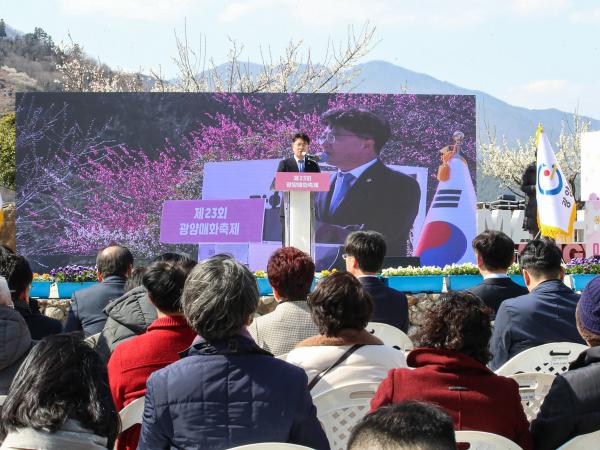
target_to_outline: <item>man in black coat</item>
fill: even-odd
[[[571,363],[568,371],[556,377],[548,393],[545,398],[537,417],[531,424],[531,428],[536,450],[551,450],[555,449],[576,436],[600,430],[600,411],[598,407],[600,403],[600,277],[596,277],[587,285],[582,294],[576,312],[576,319],[578,331],[590,348],[581,353],[575,361]]]
[[[32,339],[39,340],[49,335],[59,334],[62,330],[62,325],[58,320],[42,315],[37,308],[30,304],[29,294],[31,285],[33,278],[33,273],[26,258],[20,255],[14,254],[5,254],[0,257],[0,274],[6,278],[10,291],[15,310],[19,312],[25,321],[29,330]]]
[[[386,253],[386,243],[383,235],[374,231],[357,231],[351,233],[346,240],[344,257],[346,264],[346,270],[358,278],[366,292],[371,296],[374,306],[372,321],[391,325],[407,333],[409,326],[408,302],[405,294],[388,287],[376,274],[381,270]]]
[[[280,161],[276,172],[308,172],[317,173],[321,171],[316,160],[306,155],[309,153],[310,139],[306,133],[296,133],[292,139],[292,146],[293,156],[289,158]],[[280,205],[280,216],[282,231],[282,245],[285,245],[285,210],[283,198]]]
[[[96,334],[101,332],[105,324],[107,317],[103,310],[109,302],[123,295],[126,278],[131,274],[133,263],[133,257],[130,251],[125,247],[114,245],[105,248],[98,253],[96,262],[98,277],[101,283],[91,287],[77,291],[72,295],[71,306],[64,331],[68,332],[82,330],[86,337]]]
[[[493,310],[492,318],[493,320],[501,304],[504,300],[528,294],[527,288],[516,283],[507,275],[508,268],[514,261],[514,243],[510,237],[503,232],[492,230],[486,230],[473,239],[472,246],[477,258],[477,264],[480,272],[484,279],[481,283],[467,290],[481,298],[486,305]]]
[[[388,168],[380,161],[379,154],[391,135],[391,129],[388,121],[369,111],[357,109],[337,110],[326,111],[321,120],[327,127],[320,141],[327,156],[327,163],[336,166],[338,170],[332,180],[329,192],[318,192],[316,203],[317,228],[316,239],[318,243],[342,244],[349,232],[359,230],[375,230],[385,235],[389,256],[407,256],[407,242],[418,210],[421,191],[418,183],[414,178]]]
[[[493,358],[488,365],[492,370],[496,370],[517,354],[530,348],[548,343],[563,342],[585,343],[578,332],[575,321],[575,312],[580,296],[563,283],[564,271],[561,265],[563,254],[552,239],[545,238],[530,241],[521,254],[520,262],[528,294],[503,301],[498,309],[490,342],[490,348]]]

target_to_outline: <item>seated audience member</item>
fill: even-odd
[[[368,332],[365,328],[371,317],[373,306],[372,300],[355,277],[348,272],[339,272],[326,277],[318,283],[314,292],[309,295],[308,302],[313,319],[318,327],[320,334],[302,341],[287,355],[287,361],[303,368],[308,376],[311,393],[313,397],[333,387],[363,382],[378,382],[385,378],[388,371],[393,368],[407,366],[403,351],[384,345],[382,341]]]
[[[15,310],[19,312],[24,319],[29,329],[32,339],[37,340],[41,339],[46,336],[61,333],[62,329],[61,321],[42,315],[37,308],[31,308],[29,302],[30,302],[29,295],[33,278],[33,273],[26,258],[20,255],[10,254],[0,257],[0,275],[4,276],[7,280]]]
[[[453,417],[455,430],[475,430],[499,434],[513,441],[526,450],[533,447],[527,419],[523,410],[517,382],[511,379],[496,375],[485,366],[491,357],[488,347],[491,334],[490,311],[476,295],[466,292],[454,292],[444,296],[423,316],[423,324],[414,338],[419,347],[410,352],[407,358],[408,368],[401,368],[391,371],[379,387],[371,402],[372,411],[384,405],[410,400],[430,402],[441,406]]]
[[[491,352],[493,356],[490,366],[494,371],[518,353],[533,347],[552,342],[563,342],[585,343],[577,331],[575,320],[575,309],[580,296],[563,283],[564,271],[561,265],[563,255],[552,239],[531,240],[522,252],[520,263],[529,294],[506,300],[501,305],[496,316],[491,344]]]
[[[181,311],[180,298],[187,276],[196,263],[187,259],[176,262],[155,262],[150,265],[143,277],[143,284],[147,291],[149,300],[156,308],[158,317],[148,328],[145,333],[119,344],[111,355],[108,365],[108,372],[111,391],[117,410],[121,410],[134,400],[145,395],[146,382],[151,373],[180,359],[179,354],[190,346],[196,334],[189,326]],[[140,426],[136,425],[120,434],[116,449],[136,449],[139,438]]]
[[[84,336],[88,337],[101,332],[107,319],[104,309],[109,302],[123,295],[126,279],[131,274],[133,263],[133,257],[130,251],[126,247],[114,245],[104,248],[98,254],[96,259],[97,275],[100,283],[90,287],[76,291],[72,296],[70,310],[64,330],[67,332],[83,330]]]
[[[510,237],[499,231],[487,230],[475,237],[472,244],[477,260],[477,265],[481,274],[484,278],[483,282],[467,290],[481,298],[486,305],[492,309],[492,319],[493,321],[500,305],[504,300],[527,294],[528,289],[516,283],[508,276],[507,272],[514,260],[514,243]]]
[[[143,277],[146,270],[146,266],[139,266],[132,269],[131,275],[127,279],[124,286],[124,293],[125,293],[133,289],[143,285]]]
[[[316,411],[307,388],[307,378],[303,371],[279,359],[257,346],[247,332],[246,327],[258,305],[258,288],[254,276],[245,266],[226,255],[217,255],[199,263],[192,271],[186,282],[181,301],[184,314],[188,322],[198,335],[181,360],[153,373],[147,383],[142,428],[138,449],[179,448],[208,448],[223,449],[256,442],[289,442],[317,449],[329,449],[329,444],[316,415]]]
[[[9,387],[15,375],[21,364],[27,355],[33,344],[29,330],[23,318],[18,312],[14,310],[8,285],[4,277],[0,277],[0,384],[0,395],[6,395]]]
[[[536,449],[543,450],[554,450],[575,436],[600,430],[600,350],[600,277],[596,277],[587,285],[582,294],[576,310],[577,327],[579,332],[590,348],[581,353],[575,361],[571,363],[568,371],[556,377],[549,392],[546,396],[537,417],[532,423],[531,427]]]
[[[95,349],[106,362],[118,344],[137,335],[143,334],[146,330],[157,318],[156,308],[148,299],[145,287],[141,285],[126,292],[120,297],[110,302],[104,310],[107,319]],[[174,263],[180,261],[186,265],[194,261],[187,256],[182,254],[168,252],[155,258],[150,262],[157,262],[161,261]]]
[[[436,406],[422,402],[406,401],[401,403],[384,406],[368,414],[354,427],[347,446],[347,450],[456,450],[456,444],[453,420],[448,414]]]
[[[267,270],[269,282],[273,289],[274,297],[278,303],[276,309],[272,312],[254,319],[248,330],[259,346],[275,355],[287,354],[297,343],[308,337],[318,334],[318,329],[311,317],[306,300],[314,277],[315,266],[309,255],[293,247],[284,247],[275,251],[269,259]]]
[[[5,437],[1,449],[14,449],[45,450],[52,449],[87,450],[112,449],[119,429],[119,417],[112,400],[109,389],[106,368],[94,350],[77,336],[68,335],[48,336],[34,346],[18,371],[1,411],[1,439]]]
[[[381,271],[386,253],[386,243],[383,235],[374,231],[357,231],[350,234],[346,240],[345,247],[345,255],[346,270],[358,278],[364,289],[372,298],[374,307],[372,321],[389,324],[407,333],[409,326],[408,302],[405,294],[389,287],[376,275]]]

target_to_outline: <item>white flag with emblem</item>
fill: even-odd
[[[549,141],[541,126],[539,126],[536,134],[537,156],[537,172],[536,195],[538,211],[538,223],[541,235],[551,237],[562,242],[568,242],[572,240],[573,232],[573,226],[576,216],[576,205],[572,188],[558,164],[556,157]]]

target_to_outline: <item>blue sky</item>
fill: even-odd
[[[174,32],[182,33],[186,22],[190,46],[197,49],[201,34],[206,38],[207,56],[218,64],[225,61],[230,47],[229,37],[244,45],[243,59],[259,62],[260,48],[269,49],[276,59],[290,40],[303,40],[305,49],[310,48],[314,60],[322,59],[329,37],[335,42],[346,40],[348,25],[360,28],[367,19],[376,27],[376,46],[362,61],[384,60],[466,88],[482,90],[510,103],[531,108],[557,108],[569,112],[579,108],[580,113],[600,119],[600,2],[596,0],[367,0],[39,0],[0,0],[0,16],[11,26],[22,31],[32,31],[35,26],[41,26],[58,42],[68,42],[68,34],[91,55],[112,66],[130,70],[161,69],[168,77],[177,74],[171,58],[176,55]]]

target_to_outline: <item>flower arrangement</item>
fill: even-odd
[[[47,273],[39,274],[34,272],[33,277],[33,281],[38,282],[52,282],[54,281],[54,277]]]
[[[589,258],[574,258],[566,265],[565,272],[568,274],[600,274],[600,257],[591,257]]]
[[[332,274],[337,272],[337,268],[336,270],[335,268],[330,271],[330,270],[325,269],[319,272],[315,273],[315,277],[318,278],[324,278]]]
[[[476,264],[470,263],[466,263],[460,264],[452,263],[454,264],[444,266],[442,270],[444,275],[480,275],[479,269]]]
[[[509,266],[507,273],[509,275],[522,275],[522,270],[519,264],[518,263],[514,263]]]
[[[425,266],[419,267],[407,266],[409,267],[386,268],[382,270],[382,276],[415,276],[438,275],[443,275],[443,269],[439,267],[435,266]]]
[[[264,279],[268,278],[267,275],[267,273],[263,270],[258,270],[254,272],[255,279],[256,278]]]
[[[98,280],[95,266],[89,266],[69,265],[67,266],[61,267],[51,270],[49,275],[57,282],[93,282]]]

